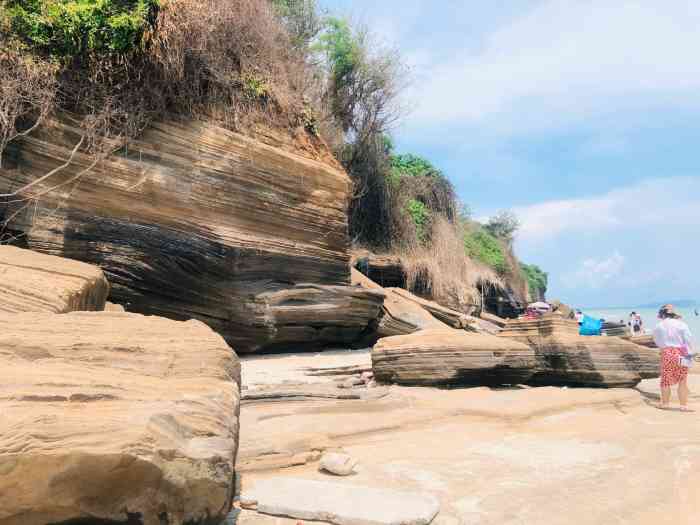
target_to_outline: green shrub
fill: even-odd
[[[407,202],[406,211],[414,223],[418,240],[422,242],[426,241],[430,219],[430,211],[425,203],[415,199],[411,199]]]
[[[411,154],[400,154],[398,155],[391,155],[389,159],[390,165],[389,177],[392,184],[398,184],[403,177],[443,177],[442,172],[432,165],[429,161],[422,157]]]
[[[520,266],[528,282],[528,286],[530,291],[530,300],[537,300],[540,294],[544,295],[547,289],[548,283],[548,274],[540,269],[537,265],[530,265],[521,263]]]
[[[468,256],[481,262],[494,269],[497,273],[502,275],[508,270],[508,266],[503,245],[497,238],[483,230],[479,229],[465,234],[464,239],[464,247]]]
[[[269,86],[265,79],[251,73],[242,76],[243,92],[246,97],[251,100],[263,99],[264,100],[269,97]]]
[[[144,35],[153,22],[160,0],[7,0],[6,14],[15,33],[22,36],[26,43],[56,57],[74,57],[87,53],[125,53],[142,45]]]

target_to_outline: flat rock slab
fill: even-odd
[[[78,310],[103,310],[109,291],[109,285],[101,269],[86,263],[11,246],[0,246],[0,313],[38,312],[65,313]]]
[[[422,494],[372,488],[337,482],[329,482],[290,478],[277,478],[258,481],[240,500],[247,505],[255,503],[259,513],[309,520],[324,521],[340,525],[426,525],[432,522],[439,511],[439,503],[434,497]]]
[[[383,338],[373,347],[371,355],[375,377],[379,383],[392,383],[409,386],[491,386],[523,383],[531,377],[535,368],[535,352],[525,344],[490,335],[473,333],[448,328],[441,330],[422,330],[412,334]]]
[[[237,358],[221,337],[199,321],[181,322],[129,313],[75,312],[66,314],[25,313],[0,315],[0,441],[0,525],[42,525],[66,522],[124,523],[129,515],[138,516],[143,525],[198,523],[204,519],[222,517],[228,510],[233,489],[233,473],[238,443],[238,427],[240,367]]]

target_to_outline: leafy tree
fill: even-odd
[[[308,48],[313,40],[317,37],[323,28],[323,23],[316,0],[271,0],[273,6],[284,22],[296,47],[301,48]]]
[[[520,266],[528,282],[528,286],[530,293],[530,300],[536,300],[545,295],[548,284],[548,274],[540,269],[537,265],[529,265],[521,262]]]
[[[519,221],[513,212],[509,211],[502,211],[490,218],[488,222],[485,226],[485,229],[494,236],[509,243],[512,242],[515,233],[518,229],[520,225]]]
[[[371,44],[367,31],[353,29],[347,21],[341,18],[329,17],[313,49],[324,57],[329,77],[325,98],[330,106],[332,115],[351,141],[358,145],[374,140],[373,135],[384,135],[401,114],[398,97],[405,68],[395,52],[384,50]]]

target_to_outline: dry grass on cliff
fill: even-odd
[[[427,246],[416,243],[407,247],[400,253],[406,273],[408,289],[431,297],[437,302],[461,311],[470,312],[481,305],[479,286],[486,287],[491,286],[502,287],[503,283],[493,270],[465,256],[462,232],[459,227],[443,218],[438,218],[433,221],[431,238],[432,242]]]
[[[152,26],[144,35],[142,44],[124,53],[86,50],[75,56],[56,58],[49,55],[51,51],[34,45],[23,35],[14,33],[8,19],[0,19],[0,43],[2,110],[0,114],[0,153],[28,122],[37,123],[49,114],[65,111],[80,117],[84,138],[81,150],[100,152],[138,136],[153,120],[165,118],[204,118],[236,131],[252,131],[257,124],[286,129],[310,124],[303,97],[312,76],[304,56],[292,44],[289,34],[268,0],[171,0],[162,3]],[[38,86],[32,93],[12,87],[18,85]],[[27,83],[27,73],[32,73],[32,83]]]
[[[303,94],[307,89],[310,73],[303,57],[292,44],[290,37],[267,0],[170,0],[159,12],[152,44],[146,56],[159,81],[158,92],[177,114],[202,115],[220,121],[226,128],[235,129],[260,121],[286,126],[296,126],[304,109]]]

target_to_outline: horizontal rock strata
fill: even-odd
[[[657,348],[656,343],[655,343],[652,335],[645,335],[633,336],[627,335],[622,338],[639,345],[644,346],[650,348]]]
[[[372,350],[372,364],[375,377],[378,382],[415,386],[503,385],[523,383],[531,377],[535,366],[535,352],[527,345],[490,335],[469,333],[460,330],[448,329],[444,330],[423,330],[410,335],[389,337],[379,340]]]
[[[300,284],[290,288],[260,294],[255,296],[253,326],[260,328],[251,333],[252,337],[243,341],[245,349],[260,347],[270,350],[293,348],[302,343],[307,349],[335,344],[349,345],[374,330],[374,322],[380,315],[385,295],[383,291],[346,286],[328,286],[308,284]]]
[[[0,313],[37,312],[63,313],[79,310],[103,310],[109,290],[109,285],[103,273],[98,267],[72,260],[39,253],[11,246],[0,246]]]
[[[508,323],[501,336],[529,344],[537,353],[537,368],[529,383],[539,385],[558,385],[600,387],[633,387],[643,379],[659,377],[659,355],[657,351],[629,342],[617,337],[601,336],[579,336],[577,322],[554,315],[549,315],[537,320],[516,320]]]
[[[79,151],[71,157],[71,152],[80,139],[80,129],[65,115],[9,148],[0,176],[0,193],[12,193],[71,159],[68,164],[46,180],[0,204],[0,218],[27,248],[96,264],[104,270],[112,286],[111,300],[134,312],[158,315],[180,320],[197,318],[217,330],[239,352],[256,351],[284,343],[301,347],[329,339],[345,344],[354,329],[357,337],[373,319],[371,307],[363,324],[354,318],[335,325],[325,325],[324,337],[319,338],[317,327],[302,320],[294,338],[288,329],[275,326],[276,313],[269,311],[267,304],[275,294],[303,285],[349,286],[347,207],[351,184],[348,175],[327,159],[315,160],[314,148],[274,147],[203,122],[163,122],[152,125],[137,141],[95,166],[93,158]],[[42,193],[37,208],[14,201]],[[295,293],[310,297],[306,290]]]
[[[578,323],[574,320],[564,318],[555,314],[550,314],[536,319],[519,319],[509,320],[503,328],[499,335],[503,337],[510,338],[529,344],[536,344],[540,338],[556,334],[578,335],[579,329]]]
[[[599,387],[635,387],[642,379],[659,377],[659,353],[616,337],[589,337],[574,335],[554,335],[542,339],[537,346],[537,369],[529,383],[537,385],[553,385]]]
[[[0,525],[45,525],[49,523],[126,523],[129,519],[148,525],[196,523],[225,516],[231,501],[238,434],[240,367],[237,358],[221,337],[199,321],[180,322],[128,313],[82,312],[65,314],[8,314],[0,316],[0,367],[4,376],[0,389]]]

